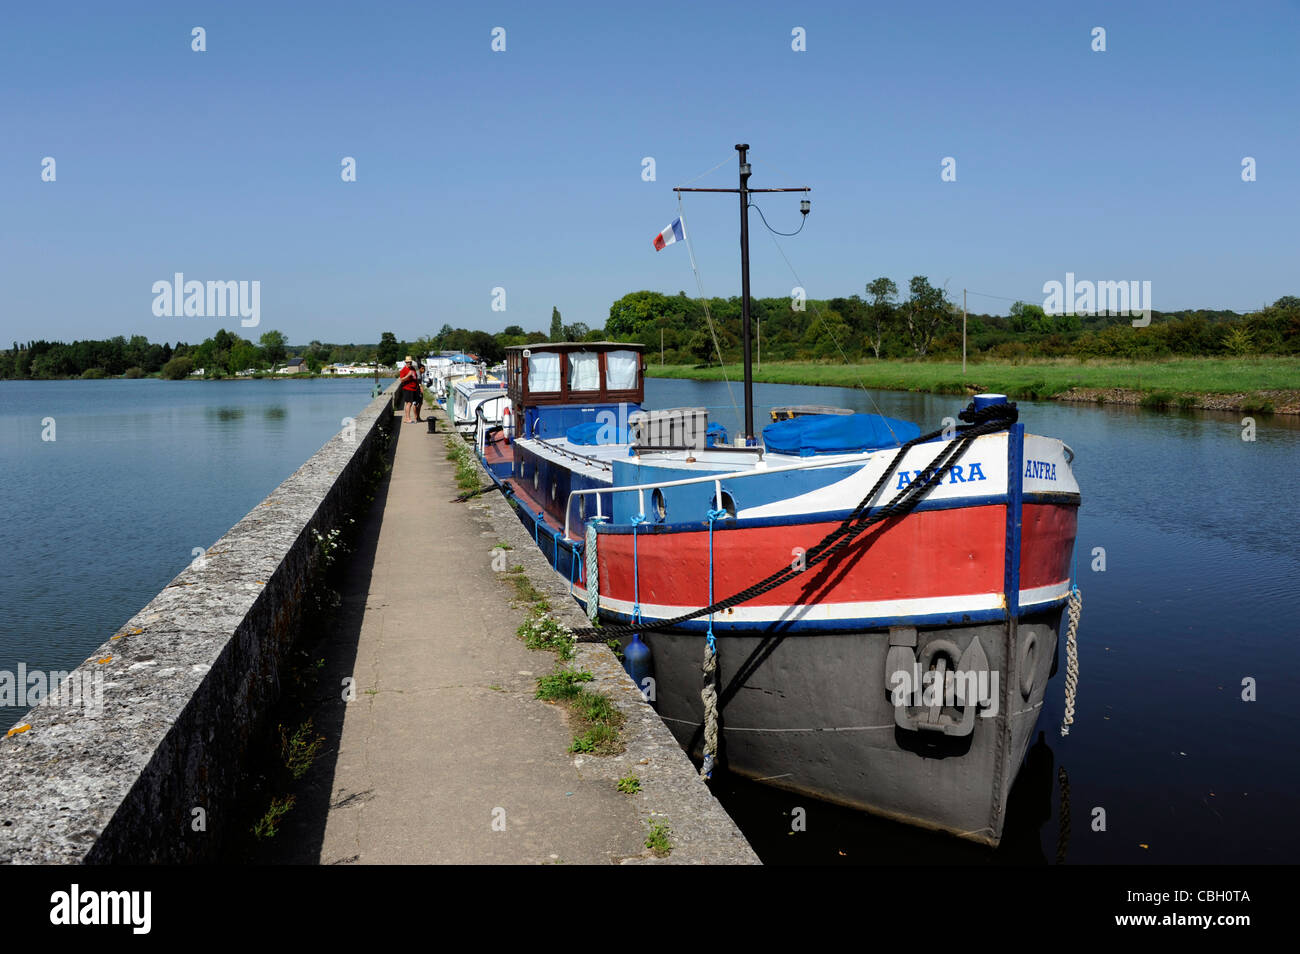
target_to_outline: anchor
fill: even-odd
[[[997,699],[996,688],[990,690],[989,659],[976,636],[963,653],[953,641],[941,638],[931,640],[917,653],[917,630],[913,627],[890,627],[890,645],[885,665],[886,685],[894,702],[896,726],[905,730],[941,733],[948,736],[961,737],[972,734],[977,709],[982,705],[987,708]],[[945,705],[962,710],[960,721],[944,711]],[[955,670],[948,670],[948,660],[958,659]],[[925,676],[933,680],[921,691]]]

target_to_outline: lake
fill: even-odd
[[[1300,503],[1292,480],[1300,464],[1300,421],[1286,417],[1256,416],[1255,441],[1245,441],[1241,414],[1151,411],[1130,407],[1018,402],[1027,431],[1063,439],[1073,449],[1082,498],[1077,549],[1083,609],[1079,635],[1080,678],[1073,728],[1061,739],[1065,666],[1051,682],[1038,728],[1043,734],[1013,792],[1003,846],[993,852],[731,778],[716,780],[714,788],[765,861],[819,863],[1056,862],[1063,841],[1067,863],[1166,863],[1287,862],[1300,858],[1300,838],[1292,821],[1300,796],[1300,747],[1287,720],[1294,704],[1285,683],[1300,672],[1300,604],[1294,603],[1300,581]],[[832,404],[916,421],[927,432],[966,404],[962,397],[818,387],[755,384],[755,425],[761,426],[773,404]],[[649,407],[704,406],[735,435],[740,420],[724,383],[647,379],[646,402]],[[790,834],[790,812],[796,804],[807,810],[807,831]],[[1066,769],[1067,831],[1060,813],[1062,767]],[[1255,680],[1255,702],[1243,701],[1243,680]],[[1094,549],[1104,548],[1105,570],[1092,570]],[[742,388],[733,382],[734,402],[742,403]]]
[[[341,429],[342,418],[357,414],[370,400],[372,379],[324,380],[163,381],[144,379],[92,381],[0,381],[0,481],[6,502],[0,514],[0,671],[15,672],[20,661],[30,670],[71,670],[121,627],[193,559],[193,549],[209,547]],[[0,707],[0,722],[7,728],[22,715],[26,707]]]

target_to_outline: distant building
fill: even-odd
[[[303,358],[299,357],[290,360],[283,369],[283,373],[290,374],[295,374],[309,370]]]

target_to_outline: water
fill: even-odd
[[[0,381],[0,482],[4,495],[0,529],[0,671],[14,673],[20,661],[30,670],[71,670],[114,633],[193,559],[193,549],[209,547],[339,430],[343,417],[357,414],[370,401],[371,380],[319,380],[209,382],[138,380],[43,382]],[[11,726],[26,708],[0,705],[0,725]]]
[[[1300,662],[1296,582],[1300,577],[1300,509],[1291,479],[1300,460],[1300,421],[1260,416],[1255,442],[1242,441],[1241,415],[1149,412],[1138,409],[1020,402],[1028,430],[1060,438],[1072,446],[1083,496],[1078,547],[1084,608],[1080,637],[1081,678],[1074,729],[1061,740],[1063,677],[1053,679],[1039,724],[1044,736],[1013,792],[1003,847],[995,852],[731,778],[718,778],[713,787],[766,861],[823,863],[1054,862],[1063,842],[1058,768],[1067,769],[1070,822],[1065,859],[1078,862],[1293,862],[1300,850],[1293,819],[1300,779],[1289,689]],[[141,382],[0,382],[0,560],[0,669],[71,669],[141,608],[190,561],[193,548],[210,546],[369,401],[370,381]],[[757,421],[776,403],[839,404],[937,426],[964,403],[956,397],[756,384]],[[738,422],[722,383],[648,380],[648,407],[704,405],[735,434]],[[807,831],[789,834],[795,805],[807,811]],[[1257,702],[1242,702],[1242,679],[1258,680]],[[1106,571],[1090,570],[1095,547],[1105,548]],[[55,418],[55,442],[40,440],[45,417]],[[0,708],[0,722],[10,726],[23,711]],[[1106,831],[1091,830],[1096,808],[1105,810]]]
[[[1300,675],[1300,514],[1294,479],[1300,460],[1300,420],[1258,416],[1255,441],[1243,441],[1242,414],[1149,411],[1128,407],[1019,402],[1027,431],[1063,439],[1076,453],[1074,468],[1082,493],[1077,549],[1083,610],[1080,632],[1080,685],[1072,734],[1062,740],[1064,650],[1037,728],[1045,734],[1016,786],[1002,849],[991,852],[728,777],[714,787],[765,860],[838,863],[1055,862],[1062,837],[1059,768],[1066,768],[1070,811],[1066,862],[1173,863],[1294,862],[1300,851],[1294,816],[1300,800],[1300,746],[1290,680]],[[965,405],[959,397],[757,383],[755,423],[767,421],[773,404],[828,403],[913,420],[932,430]],[[737,433],[738,418],[723,383],[650,379],[645,390],[649,407],[710,406],[710,416]],[[791,834],[790,810],[797,805],[807,809],[807,831]],[[1256,702],[1243,701],[1243,679],[1256,681]],[[1092,570],[1095,548],[1104,548],[1105,570]],[[1093,831],[1098,808],[1104,811],[1105,831]]]

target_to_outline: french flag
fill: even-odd
[[[682,222],[680,216],[656,236],[653,243],[655,250],[660,250],[684,237]]]

